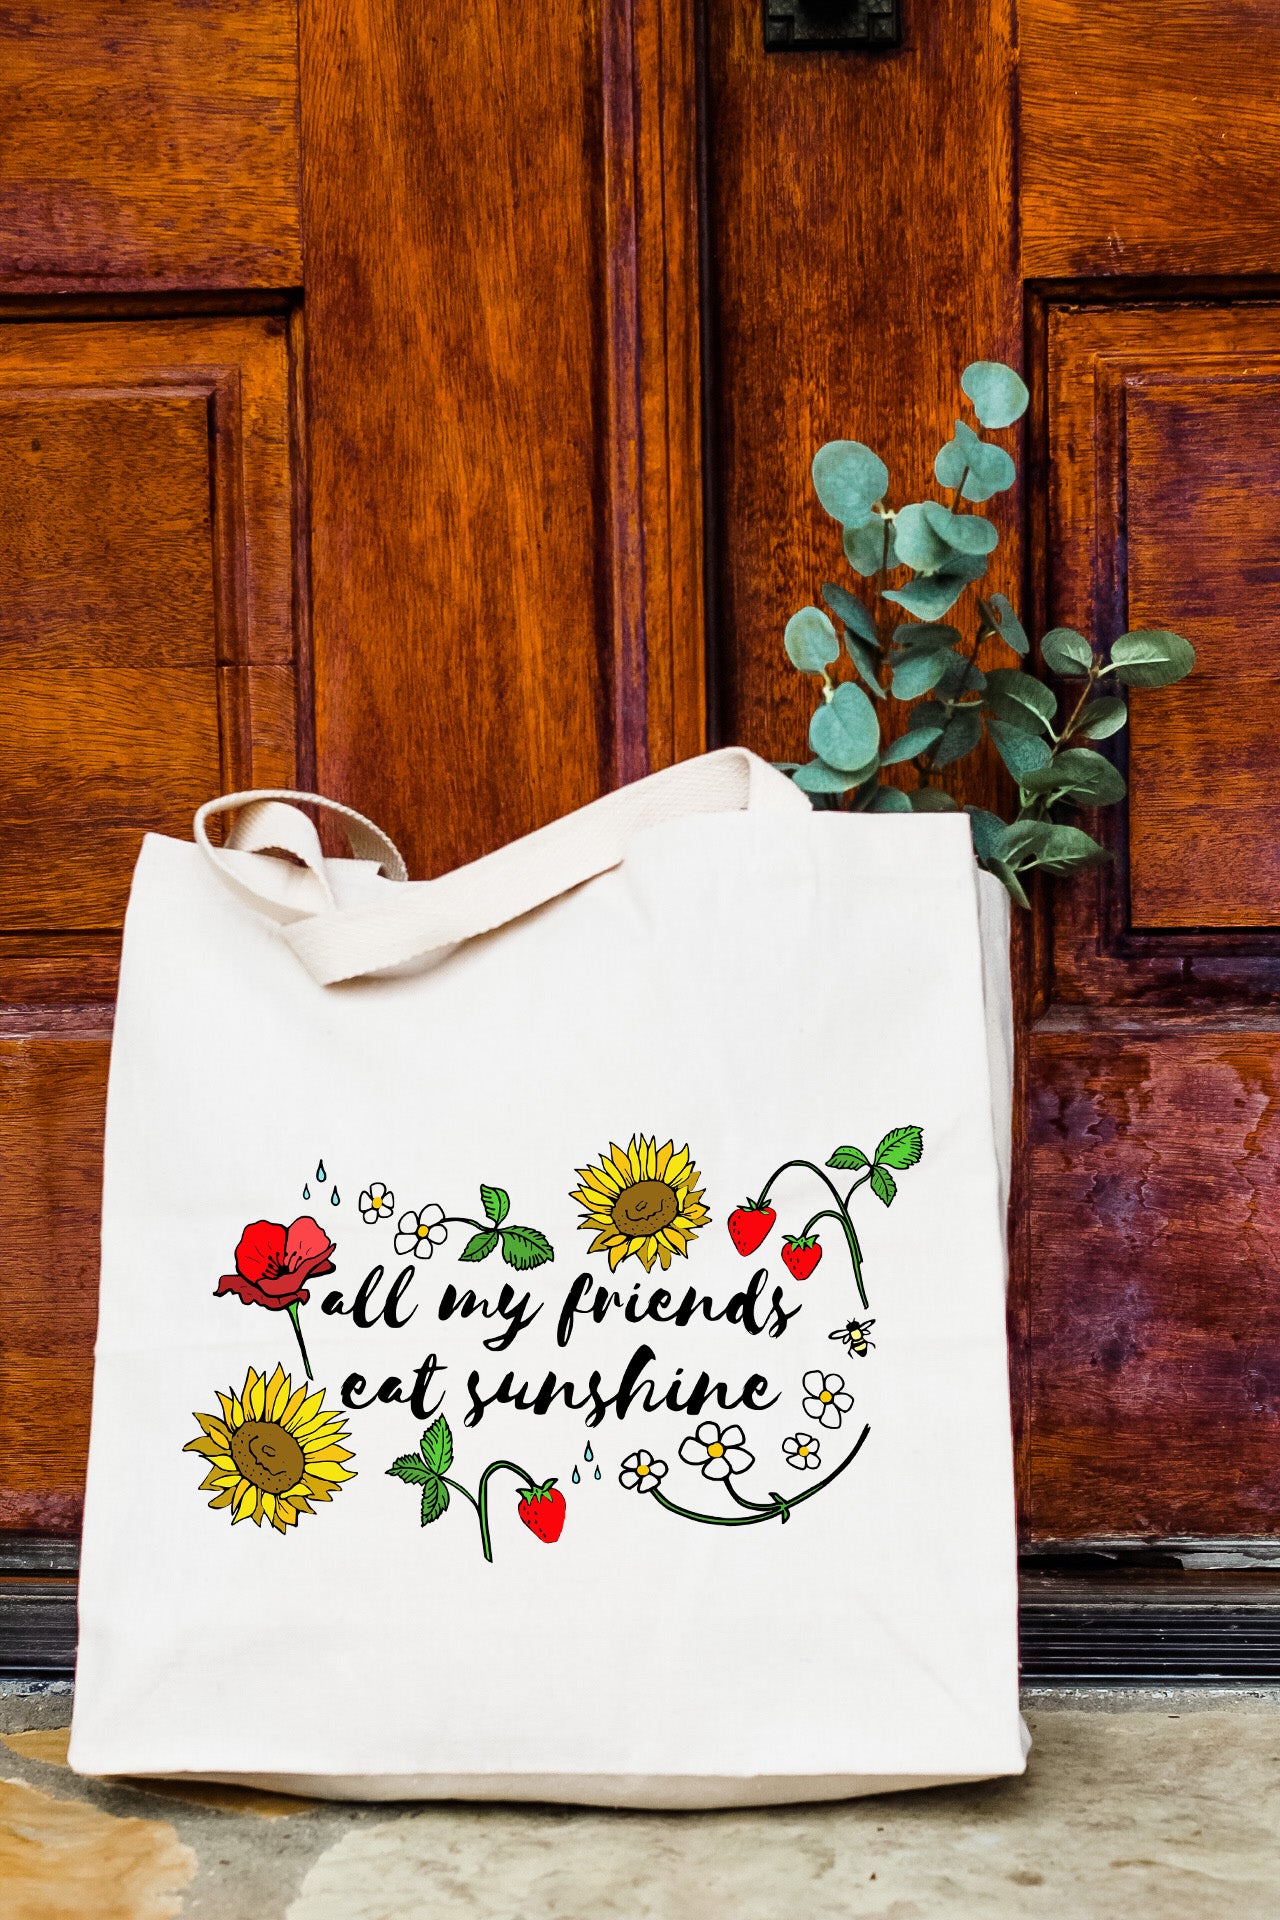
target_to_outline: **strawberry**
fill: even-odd
[[[542,1541],[551,1544],[559,1539],[565,1521],[566,1503],[563,1494],[556,1488],[554,1478],[540,1485],[528,1487],[520,1491],[519,1518]]]
[[[727,1224],[731,1238],[738,1252],[745,1257],[754,1253],[770,1232],[776,1220],[776,1213],[774,1209],[749,1200],[730,1214]]]
[[[795,1278],[800,1281],[806,1280],[812,1275],[822,1256],[822,1248],[816,1236],[785,1236],[782,1257],[784,1263]]]

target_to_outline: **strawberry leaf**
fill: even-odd
[[[891,1205],[897,1190],[895,1181],[885,1167],[878,1165],[873,1168],[870,1179],[871,1189],[886,1207]]]
[[[851,1146],[841,1146],[836,1149],[825,1164],[829,1167],[841,1170],[854,1170],[871,1164],[866,1155],[858,1148]]]
[[[479,1232],[473,1235],[460,1255],[460,1260],[474,1263],[484,1259],[497,1247],[499,1236],[495,1229],[485,1232]]]
[[[388,1476],[399,1478],[406,1483],[424,1485],[434,1477],[433,1471],[416,1455],[409,1454],[398,1458],[387,1471]]]
[[[508,1265],[521,1271],[532,1269],[554,1259],[554,1250],[546,1236],[536,1229],[515,1226],[501,1228],[501,1234],[503,1257]]]
[[[487,1217],[498,1227],[506,1217],[510,1208],[509,1197],[505,1190],[482,1183],[480,1189],[482,1203]]]
[[[433,1475],[429,1482],[424,1485],[422,1498],[421,1517],[421,1525],[425,1527],[435,1521],[446,1511],[450,1501],[450,1491],[443,1478]]]
[[[443,1474],[449,1470],[453,1459],[453,1449],[451,1433],[447,1420],[441,1414],[423,1434],[421,1445],[421,1453],[428,1469],[432,1474]]]
[[[876,1148],[875,1161],[878,1166],[903,1170],[914,1166],[921,1160],[923,1148],[922,1129],[917,1126],[905,1126],[890,1130]]]

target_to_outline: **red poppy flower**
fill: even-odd
[[[234,1293],[244,1302],[274,1309],[290,1308],[309,1299],[305,1281],[335,1271],[330,1255],[336,1248],[313,1218],[303,1215],[286,1230],[283,1225],[262,1220],[246,1226],[236,1250],[236,1274],[222,1276],[215,1294]]]

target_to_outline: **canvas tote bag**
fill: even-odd
[[[975,867],[966,817],[818,814],[789,782],[744,751],[726,750],[658,774],[442,879],[412,885],[386,836],[340,806],[356,859],[327,861],[295,795],[236,795],[201,809],[194,844],[146,839],[128,907],[108,1103],[101,1287],[71,1763],[81,1773],[210,1778],[341,1797],[515,1799],[679,1808],[818,1799],[1019,1772],[1013,1500],[1004,1316],[1010,1030],[1005,895]],[[210,844],[208,819],[237,811],[227,845]]]

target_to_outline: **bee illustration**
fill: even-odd
[[[865,1357],[869,1349],[874,1347],[876,1343],[867,1339],[867,1333],[875,1324],[874,1318],[862,1323],[852,1319],[843,1327],[835,1330],[829,1335],[829,1339],[841,1341],[852,1356]]]

